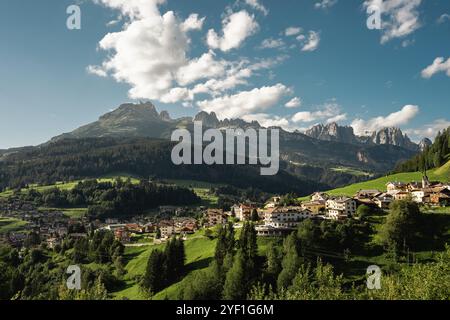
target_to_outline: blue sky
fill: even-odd
[[[258,120],[264,125],[279,125],[289,130],[304,130],[317,123],[337,121],[341,124],[352,125],[357,133],[379,129],[386,125],[398,126],[415,139],[425,136],[432,137],[438,130],[450,125],[449,107],[450,95],[450,2],[443,0],[349,0],[231,0],[164,0],[38,0],[2,0],[0,7],[0,148],[39,144],[54,136],[95,120],[102,114],[127,101],[151,100],[159,110],[168,110],[173,117],[196,114],[199,110],[214,111],[221,117],[241,117],[248,120]],[[81,7],[81,30],[68,30],[66,8],[75,3]],[[381,11],[382,30],[368,30],[366,7],[377,4]]]

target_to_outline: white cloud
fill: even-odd
[[[245,0],[245,3],[255,9],[261,12],[265,15],[268,15],[269,12],[268,9],[257,0]]]
[[[419,18],[419,13],[418,8],[423,0],[366,0],[363,5],[367,8],[373,6],[378,7],[381,11],[382,15],[382,25],[383,33],[381,39],[381,43],[383,44],[395,38],[401,38],[411,34],[418,29],[421,25]]]
[[[276,105],[283,97],[292,93],[291,89],[282,84],[277,84],[273,86],[267,86],[259,88],[256,88],[250,91],[243,91],[233,95],[227,95],[210,100],[204,100],[197,103],[201,110],[208,112],[216,112],[217,115],[222,118],[234,118],[260,112],[268,109]]]
[[[193,99],[193,94],[187,88],[177,87],[178,88],[173,88],[169,90],[169,92],[163,95],[159,100],[164,103],[175,103],[180,101],[191,100]]]
[[[439,57],[434,60],[432,64],[427,67],[423,70],[422,69],[421,75],[422,77],[428,79],[435,75],[435,74],[441,72],[445,72],[450,78],[450,59],[449,57],[446,61],[443,57]]]
[[[177,75],[177,80],[180,85],[187,85],[201,79],[213,77],[219,77],[225,74],[225,70],[228,63],[222,60],[220,61],[215,60],[215,53],[211,51],[204,54],[199,58],[190,60],[187,65],[183,66],[178,70]]]
[[[108,75],[107,73],[102,67],[90,65],[90,66],[87,67],[86,70],[89,74],[92,74],[101,77],[107,77]]]
[[[240,47],[247,38],[252,35],[258,30],[259,26],[254,17],[244,10],[230,14],[222,20],[223,28],[223,35],[219,36],[214,29],[209,29],[207,36],[207,43],[211,49],[219,49],[225,52]]]
[[[351,125],[354,129],[356,135],[367,135],[373,132],[381,129],[387,127],[398,127],[406,124],[416,116],[419,112],[419,107],[415,105],[406,105],[399,111],[392,113],[385,117],[381,116],[373,118],[368,120],[358,119],[353,120]]]
[[[142,98],[159,100],[163,96],[169,94],[174,84],[175,76],[180,68],[190,63],[186,55],[189,41],[185,31],[173,12],[170,11],[161,16],[157,6],[165,1],[161,0],[148,0],[144,1],[136,0],[97,0],[106,6],[120,10],[120,14],[129,20],[123,27],[122,31],[107,34],[99,43],[99,47],[109,53],[101,68],[112,75],[117,81],[127,83],[131,85],[129,93],[130,97],[136,99]]]
[[[301,106],[302,102],[300,98],[296,97],[294,97],[294,98],[290,100],[290,101],[285,104],[285,107],[290,108],[296,108]]]
[[[192,30],[200,30],[203,28],[203,24],[205,20],[205,17],[199,19],[199,15],[197,14],[191,14],[181,25],[181,29],[185,32]]]
[[[339,114],[335,116],[326,120],[327,124],[332,123],[336,123],[347,120],[347,114]]]
[[[298,27],[290,27],[285,30],[285,35],[288,36],[294,36],[300,33],[301,31],[302,33],[302,28]]]
[[[205,19],[194,13],[181,20],[172,10],[161,14],[158,7],[166,0],[94,0],[95,2],[116,10],[123,21],[122,30],[108,33],[99,41],[99,48],[107,53],[102,63],[98,66],[87,66],[87,72],[103,77],[112,76],[116,81],[130,84],[129,96],[133,99],[147,99],[159,101],[163,103],[179,103],[186,107],[198,106],[205,110],[216,111],[219,117],[235,117],[252,113],[260,113],[281,101],[283,97],[292,94],[292,90],[281,84],[253,89],[241,89],[236,93],[236,88],[240,86],[249,86],[250,78],[262,75],[264,70],[269,70],[286,59],[287,54],[265,59],[238,57],[235,61],[218,58],[213,49],[197,56],[189,57],[191,38],[190,32],[202,29]],[[214,30],[209,30],[208,43],[211,47],[226,51],[240,47],[249,36],[256,32],[259,27],[253,16],[244,10],[234,13],[227,9],[227,13],[222,22],[223,29],[219,37]],[[210,97],[202,97],[202,101],[197,101],[196,97],[202,93]]]
[[[263,127],[267,128],[272,127],[280,127],[284,129],[288,129],[290,128],[290,124],[288,119],[284,117],[277,116],[264,113],[259,113],[257,114],[252,114],[246,115],[242,117],[245,121],[249,122],[256,121]]]
[[[337,0],[320,0],[314,4],[314,6],[316,9],[320,9],[325,10],[330,8],[336,4],[337,2]]]
[[[323,121],[334,120],[338,119],[342,120],[345,115],[341,113],[341,107],[333,100],[320,106],[318,106],[316,111],[304,111],[296,113],[292,118],[292,121],[296,123],[308,123],[316,121]]]
[[[271,69],[286,59],[286,55],[281,55],[274,58],[262,59],[252,63],[244,58],[238,62],[230,63],[228,68],[224,77],[220,78],[209,79],[206,82],[197,84],[192,90],[193,94],[205,93],[216,97],[220,95],[225,91],[232,89],[240,85],[247,85],[250,77],[254,76],[256,72],[266,69]]]
[[[425,125],[419,128],[413,129],[409,129],[405,130],[405,134],[406,133],[412,137],[415,141],[419,141],[424,138],[426,137],[427,138],[434,139],[439,131],[442,131],[450,127],[450,121],[449,121],[445,119],[438,119],[430,123]]]
[[[310,31],[306,42],[303,46],[301,50],[305,52],[309,52],[314,51],[318,48],[320,41],[320,37],[319,33],[314,31]]]
[[[132,20],[141,19],[147,17],[159,15],[158,5],[166,3],[166,0],[95,0],[93,2],[102,4],[111,8],[120,10],[123,14],[123,15],[128,17]]]
[[[265,49],[270,49],[283,47],[285,44],[283,40],[281,39],[277,39],[269,38],[264,40],[263,40],[260,46],[260,48]]]

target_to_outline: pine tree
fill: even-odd
[[[278,277],[277,283],[278,289],[284,288],[288,288],[291,284],[301,264],[301,259],[299,255],[299,241],[294,233],[285,238],[284,247],[283,253],[284,257],[282,261],[282,270]]]
[[[142,281],[141,286],[147,293],[152,294],[159,292],[164,287],[165,277],[165,272],[162,271],[165,270],[165,257],[164,253],[163,253],[158,250],[153,250],[150,255],[147,265],[146,271]]]
[[[242,300],[246,298],[247,290],[245,283],[245,258],[243,253],[240,249],[236,254],[232,268],[227,272],[226,278],[223,291],[223,300]]]

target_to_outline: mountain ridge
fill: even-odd
[[[412,142],[408,136],[402,132],[401,128],[393,127],[386,127],[371,133],[370,135],[359,136],[354,133],[354,129],[350,126],[340,126],[335,122],[324,124],[319,124],[314,126],[305,132],[305,134],[313,138],[325,141],[332,141],[353,144],[360,144],[391,145],[401,147],[413,151],[420,151],[429,143],[425,139],[419,144]]]
[[[337,186],[346,184],[370,177],[383,174],[391,170],[399,163],[412,157],[417,152],[398,146],[385,144],[363,143],[353,140],[353,144],[346,142],[346,137],[352,137],[353,130],[347,127],[346,133],[341,136],[341,142],[334,139],[318,139],[299,132],[289,132],[280,128],[280,160],[281,170],[285,170],[308,179],[332,186]],[[258,121],[248,122],[241,119],[219,119],[215,113],[200,112],[194,117],[188,117],[173,119],[167,111],[158,112],[153,104],[149,102],[136,104],[130,103],[122,104],[118,108],[99,117],[97,121],[88,124],[72,131],[55,137],[43,145],[46,145],[69,139],[102,138],[129,138],[134,139],[147,138],[169,140],[173,131],[178,128],[185,128],[192,132],[194,121],[202,121],[204,128],[233,129],[262,128]],[[333,130],[339,131],[341,127],[334,123]],[[351,173],[356,171],[365,173],[356,175]]]

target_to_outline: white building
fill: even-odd
[[[302,209],[301,207],[279,207],[281,208],[276,208],[265,213],[265,225],[270,226],[276,228],[295,228],[302,220],[313,217],[312,211]]]
[[[331,199],[327,200],[326,204],[327,214],[329,218],[336,220],[344,219],[353,216],[356,212],[356,202],[353,198],[343,197],[341,198]]]

